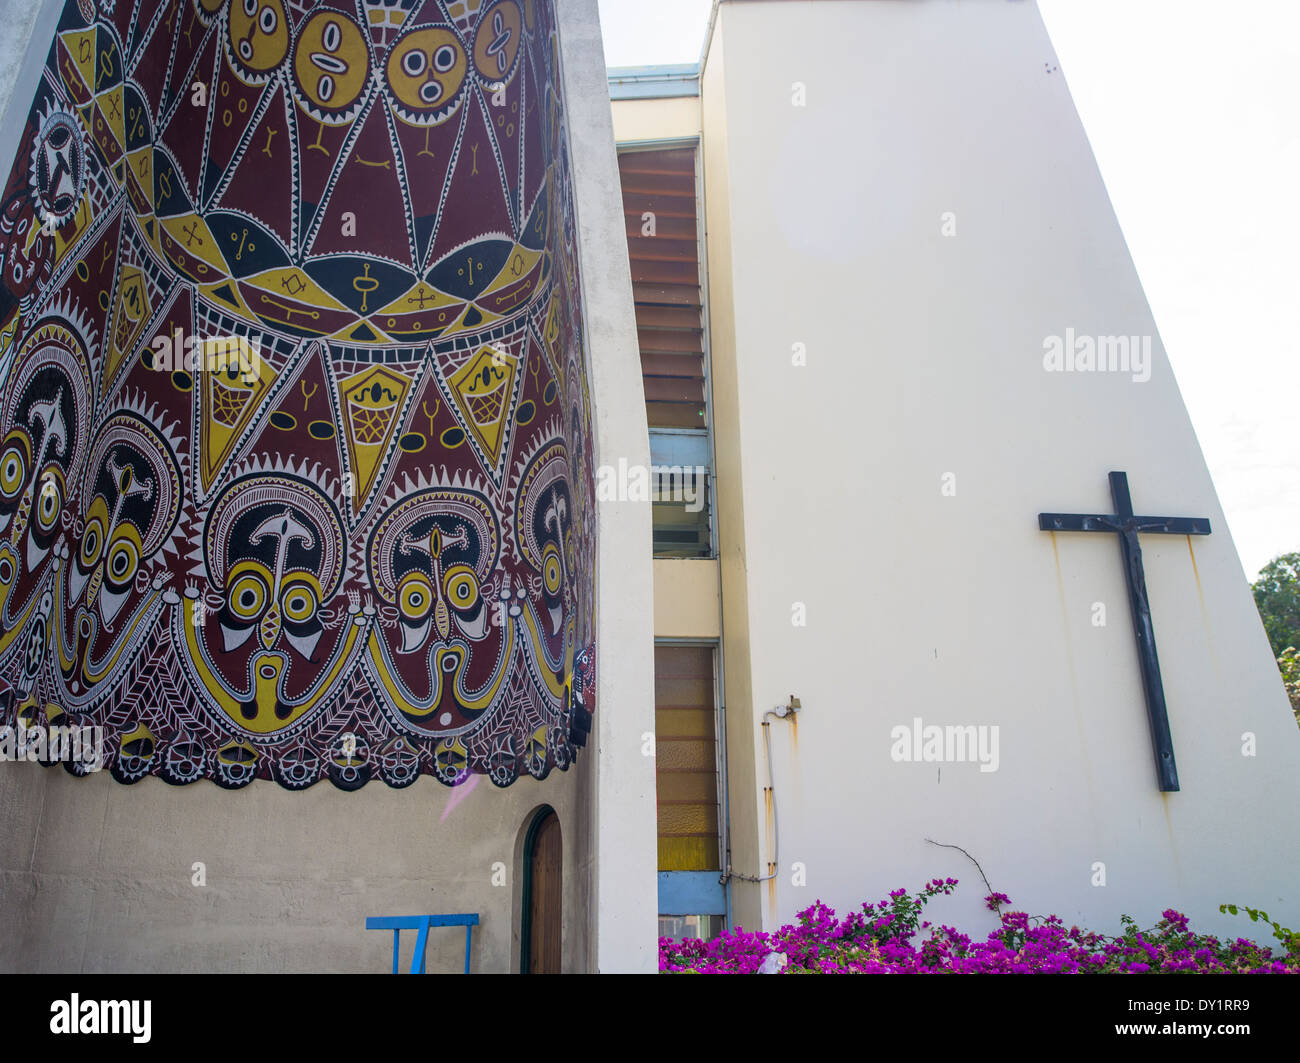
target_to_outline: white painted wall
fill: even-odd
[[[708,211],[730,225],[709,259],[732,263],[730,354],[714,329],[713,365],[734,358],[743,514],[721,533],[743,543],[749,683],[754,728],[747,752],[765,777],[759,717],[794,693],[803,700],[797,727],[773,723],[781,874],[761,905],[769,928],[819,898],[842,911],[936,876],[962,879],[957,897],[932,906],[933,918],[974,930],[992,928],[978,873],[964,856],[925,839],[963,846],[1019,908],[1113,930],[1124,912],[1149,926],[1171,905],[1192,915],[1196,925],[1249,934],[1248,928],[1216,911],[1222,901],[1261,906],[1292,926],[1300,916],[1294,873],[1300,849],[1300,739],[1177,385],[1041,19],[1034,4],[885,0],[790,3],[722,2],[712,48],[727,47],[723,86],[705,69],[704,144],[726,137],[725,161],[712,160],[707,180],[729,198]],[[1157,790],[1125,587],[1114,537],[1040,533],[1038,511],[1111,511],[1106,472],[1127,470],[1138,512],[1210,517],[1209,538],[1144,537],[1144,558],[1183,791],[1163,796]],[[890,729],[920,716],[926,723],[998,725],[1000,768],[892,762]],[[1065,332],[1152,336],[1152,379],[1043,371],[1044,337]],[[732,792],[733,826],[754,819],[766,862],[761,791]],[[1244,731],[1256,733],[1258,756],[1240,755]],[[1092,602],[1107,604],[1108,625],[1092,626]],[[791,626],[794,602],[807,605],[807,627]],[[807,886],[790,885],[794,861],[806,864]],[[806,344],[807,367],[791,366],[794,343]],[[956,236],[941,236],[942,214],[955,213]],[[956,497],[940,494],[943,474],[956,474]],[[1091,885],[1096,861],[1106,863],[1107,886]],[[796,81],[806,88],[806,107],[791,105]],[[724,585],[724,624],[734,625]]]

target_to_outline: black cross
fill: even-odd
[[[1180,790],[1142,562],[1139,534],[1209,535],[1211,531],[1208,518],[1134,516],[1126,472],[1109,472],[1109,481],[1116,515],[1039,513],[1039,529],[1051,531],[1109,532],[1118,534],[1125,571],[1134,630],[1137,641],[1150,730],[1160,792],[1174,792]]]

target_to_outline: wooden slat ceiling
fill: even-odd
[[[651,427],[705,427],[702,308],[698,253],[695,148],[630,152],[619,155],[621,181],[648,418]],[[654,236],[644,235],[646,213],[654,215]]]

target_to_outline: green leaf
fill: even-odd
[[[1300,645],[1300,553],[1280,555],[1262,569],[1252,588],[1256,604],[1276,657],[1280,657],[1287,648]]]

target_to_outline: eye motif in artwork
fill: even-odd
[[[566,618],[573,606],[572,574],[575,568],[574,513],[568,455],[562,442],[556,441],[541,449],[522,477],[517,519],[517,544],[521,555],[540,575],[540,597],[546,620],[544,626],[550,654],[558,653],[563,641]]]
[[[14,551],[25,542],[24,558],[28,572],[33,572],[47,555],[61,531],[68,494],[85,460],[85,443],[90,404],[88,376],[79,326],[69,319],[53,315],[30,330],[17,355],[18,371],[10,378],[0,437],[0,534],[6,533]]]
[[[231,568],[220,622],[227,652],[241,645],[256,633],[261,646],[268,650],[275,646],[281,635],[303,658],[310,659],[323,628],[318,616],[321,594],[319,581],[313,573],[296,565],[289,567],[290,554],[309,554],[317,545],[317,534],[290,505],[268,514],[249,529],[246,542],[251,551],[262,553],[269,545],[270,563],[257,556],[244,557]]]
[[[81,495],[85,505],[80,543],[71,559],[68,577],[69,600],[97,611],[107,625],[113,624],[147,562],[170,537],[179,518],[183,488],[173,448],[148,424],[133,412],[121,412],[105,423],[91,457]]]
[[[282,641],[303,659],[312,660],[324,629],[323,608],[341,583],[343,552],[341,525],[334,505],[309,483],[288,477],[251,477],[234,485],[212,508],[207,542],[214,583],[222,599],[218,618],[223,648],[228,654],[255,639],[254,650],[273,651]]]
[[[484,596],[484,584],[491,573],[496,551],[495,523],[482,500],[474,493],[437,490],[416,495],[399,505],[377,526],[370,549],[378,593],[396,607],[401,638],[397,653],[412,654],[434,642],[447,643],[455,634],[476,642],[485,638],[490,622],[489,605]]]

